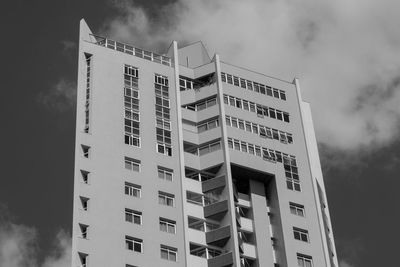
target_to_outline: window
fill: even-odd
[[[168,77],[162,75],[156,74],[155,77],[155,83],[158,84],[165,86],[169,86],[168,81]]]
[[[167,193],[159,191],[158,197],[159,201],[159,204],[173,207],[174,205],[174,195],[172,194]]]
[[[124,132],[125,130],[124,140],[125,144],[136,146],[140,147],[140,131],[139,127],[140,125],[139,102],[138,80],[137,77],[137,69],[129,65],[125,65],[125,72],[124,77],[125,81],[124,94],[124,108],[125,106],[124,115]]]
[[[89,134],[90,107],[91,84],[92,83],[91,78],[91,69],[92,55],[90,54],[86,54],[85,52],[86,68],[86,86],[85,105],[85,121],[84,132]]]
[[[157,74],[155,74],[155,94],[156,102],[155,106],[156,112],[156,128],[157,148],[157,152],[168,156],[172,156],[171,138],[170,123],[170,103],[168,89],[168,77]]]
[[[293,226],[293,231],[294,237],[297,241],[298,240],[305,242],[309,242],[309,235],[307,230],[302,229],[294,227]]]
[[[160,217],[159,220],[160,231],[161,231],[174,234],[176,233],[176,223],[175,221],[163,218]]]
[[[158,176],[161,180],[162,179],[169,181],[172,181],[173,179],[173,170],[158,166]]]
[[[219,122],[218,118],[214,118],[205,122],[200,123],[197,127],[198,133],[200,133],[209,130],[213,129],[219,126]]]
[[[87,239],[88,235],[88,227],[90,226],[83,224],[79,224],[80,233],[80,237],[84,239]]]
[[[290,212],[295,215],[297,215],[303,217],[305,216],[305,211],[304,206],[296,203],[290,202],[289,201]]]
[[[133,77],[138,78],[138,69],[135,67],[129,65],[125,65],[124,72],[125,74],[130,76]]]
[[[157,143],[157,152],[161,154],[167,155],[168,156],[172,156],[172,147],[170,145],[159,143]]]
[[[143,240],[141,239],[136,238],[129,236],[125,236],[125,241],[126,249],[141,253],[143,252]]]
[[[89,265],[87,265],[88,263],[88,254],[83,253],[79,252],[78,251],[78,256],[80,264],[80,266],[78,267],[85,267]]]
[[[181,76],[179,76],[179,87],[181,91],[184,91],[193,89],[193,81],[188,78]]]
[[[298,169],[296,165],[295,159],[290,158],[290,160],[286,155],[284,159],[284,164],[285,174],[287,181],[287,188],[291,190],[300,191],[301,191],[300,180],[299,181]]]
[[[221,78],[222,82],[226,82],[226,74],[221,72]]]
[[[126,182],[125,183],[125,194],[131,196],[140,198],[141,196],[141,186],[133,184]]]
[[[81,205],[82,209],[86,211],[88,210],[89,198],[83,197],[82,196],[80,197]]]
[[[286,100],[286,95],[284,91],[280,90],[280,99],[285,100]]]
[[[83,157],[88,158],[89,158],[90,148],[90,147],[85,145],[81,145]]]
[[[140,164],[141,164],[140,160],[132,159],[134,158],[125,157],[125,169],[127,169],[131,171],[134,171],[139,172],[140,170]]]
[[[170,246],[161,245],[160,252],[161,250],[161,258],[167,260],[176,262],[177,260],[177,250],[176,248],[168,247]]]
[[[188,227],[192,229],[198,230],[204,232],[206,232],[214,230],[220,227],[219,224],[214,223],[193,217],[188,217]]]
[[[313,265],[312,261],[312,257],[310,256],[298,253],[297,252],[297,256],[298,266],[301,267],[312,267]]]
[[[290,122],[289,118],[289,114],[285,112],[283,112],[283,120],[286,122]]]
[[[81,174],[82,182],[86,184],[90,183],[89,182],[89,172],[84,170],[80,170]]]
[[[142,224],[142,212],[137,211],[125,208],[125,221],[128,222],[140,225]]]
[[[300,193],[301,189],[301,188],[299,180],[296,180],[291,178],[287,178],[287,188],[291,190],[299,191]]]
[[[275,98],[279,98],[279,93],[278,89],[275,89],[274,87],[273,91],[273,95]]]

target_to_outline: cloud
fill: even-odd
[[[71,263],[71,239],[65,231],[61,230],[57,235],[52,251],[49,251],[42,264],[40,263],[37,242],[39,237],[36,228],[14,223],[7,215],[4,215],[3,211],[7,212],[3,206],[0,206],[0,211],[3,213],[0,216],[0,266],[9,267],[70,267]]]
[[[341,260],[339,264],[340,267],[355,267],[355,266],[351,264],[344,260]]]
[[[119,15],[107,21],[101,31],[113,38],[158,51],[165,49],[174,38],[182,44],[202,40],[208,47],[211,53],[218,52],[223,60],[235,64],[288,80],[299,76],[304,100],[311,102],[316,130],[319,141],[332,148],[348,151],[378,148],[388,145],[396,139],[399,133],[400,109],[398,105],[400,98],[400,35],[396,25],[400,24],[400,18],[395,10],[400,10],[400,1],[394,0],[324,1],[312,0],[296,1],[254,0],[250,1],[232,0],[178,0],[177,2],[160,7],[156,18],[149,16],[144,7],[135,6],[130,2],[113,1],[114,7],[119,11]]]
[[[55,111],[63,112],[74,108],[76,101],[76,83],[64,79],[60,79],[56,84],[46,91],[41,91],[37,96],[37,101],[41,104],[50,109],[57,110]]]
[[[77,48],[77,43],[73,41],[67,40],[63,40],[60,42],[63,48],[63,51],[66,52],[73,50]]]
[[[54,250],[50,255],[46,257],[42,265],[40,266],[45,267],[70,267],[71,265],[71,238],[69,234],[63,230],[60,230],[57,235]]]

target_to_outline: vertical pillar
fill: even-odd
[[[268,214],[267,203],[266,195],[263,183],[258,181],[253,180],[249,179],[250,187],[250,196],[252,205],[253,217],[256,250],[259,266],[274,266],[274,257],[272,253],[273,249],[271,241],[271,234],[269,230],[270,222]]]
[[[187,239],[187,229],[188,221],[187,214],[185,211],[185,204],[186,196],[184,187],[183,183],[184,183],[183,179],[185,179],[185,166],[183,144],[183,136],[182,119],[181,102],[179,84],[179,70],[178,49],[177,42],[173,40],[173,61],[175,85],[175,93],[177,118],[178,140],[178,153],[180,168],[180,175],[177,175],[177,178],[180,179],[180,183],[182,198],[182,214],[183,216],[182,229],[184,232],[184,245],[185,251],[179,255],[183,255],[185,266],[188,266],[187,259],[188,255],[190,251],[189,246]]]
[[[220,121],[222,136],[222,146],[226,171],[226,178],[228,193],[229,212],[231,229],[232,229],[231,237],[232,251],[234,259],[234,266],[240,266],[240,258],[239,247],[238,234],[236,222],[235,203],[234,204],[233,193],[234,191],[232,178],[231,169],[230,157],[228,143],[227,128],[225,118],[225,110],[223,98],[223,90],[221,76],[221,69],[220,64],[219,55],[216,54],[214,58],[215,65],[217,78],[217,96],[219,104]]]

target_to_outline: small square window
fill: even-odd
[[[305,216],[305,211],[304,206],[296,203],[290,202],[289,201],[290,212],[295,215],[297,215],[303,217]]]
[[[173,207],[174,205],[174,195],[172,194],[167,193],[159,191],[158,197],[159,201],[159,204]]]
[[[168,233],[175,234],[176,232],[176,223],[175,221],[163,218],[160,217],[159,220],[160,231],[166,232]]]
[[[298,240],[305,242],[309,242],[309,235],[307,230],[302,229],[294,227],[293,226],[293,231],[294,237],[297,241]]]
[[[141,187],[140,185],[136,185],[131,183],[125,182],[125,194],[131,196],[140,198],[141,196]]]
[[[172,181],[173,179],[173,170],[162,167],[159,166],[158,169],[158,177],[161,179],[163,179],[167,181]]]
[[[167,260],[176,262],[177,260],[177,250],[176,248],[168,247],[170,246],[161,245],[160,249],[161,253],[161,258]]]
[[[312,257],[310,256],[298,253],[297,252],[297,256],[298,266],[301,267],[312,267],[313,265]]]
[[[141,253],[143,253],[143,240],[141,239],[136,238],[129,236],[125,236],[125,241],[126,249]]]
[[[140,168],[141,162],[140,160],[132,159],[134,158],[125,157],[125,161],[124,159],[125,165],[125,169],[127,169],[133,171],[140,172]]]
[[[128,222],[140,225],[142,224],[142,212],[137,211],[125,208],[125,221]]]

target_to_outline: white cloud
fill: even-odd
[[[342,260],[341,262],[340,260],[339,266],[342,267],[356,267],[352,264],[351,264],[344,260]]]
[[[399,135],[400,102],[400,35],[397,28],[400,22],[400,18],[396,11],[400,9],[400,1],[392,0],[375,1],[371,0],[349,0],[327,1],[310,0],[298,1],[254,0],[250,1],[232,0],[179,0],[176,2],[165,6],[159,10],[158,20],[151,19],[142,8],[133,6],[130,2],[119,3],[116,7],[120,10],[120,15],[106,22],[103,31],[117,39],[157,50],[168,47],[171,40],[175,39],[184,43],[202,40],[213,54],[216,50],[225,61],[250,68],[271,75],[290,80],[294,77],[299,77],[305,100],[311,102],[316,130],[319,140],[330,147],[353,151],[363,148],[379,148],[392,142]]]
[[[74,108],[76,101],[76,83],[64,79],[60,79],[59,81],[50,88],[48,90],[40,92],[37,97],[37,101],[41,104],[48,108],[62,112],[70,109]]]
[[[52,251],[49,251],[42,264],[40,263],[37,244],[38,236],[37,230],[35,228],[13,223],[9,218],[2,218],[0,215],[0,266],[9,267],[70,267],[71,263],[71,239],[65,231],[60,231],[57,235]]]
[[[15,267],[20,267],[37,266],[36,255],[36,244],[35,242],[37,234],[35,229],[21,225],[18,225],[10,223],[3,223],[0,226],[0,266]]]
[[[42,267],[70,267],[71,265],[71,238],[68,233],[67,234],[64,230],[60,230],[57,235],[56,238],[56,242],[54,250],[51,254],[46,257],[42,265]]]

